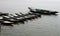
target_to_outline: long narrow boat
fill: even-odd
[[[25,22],[20,19],[15,17],[5,16],[3,16],[3,19],[0,19],[0,23],[3,24],[9,25],[14,24],[19,22],[23,23]]]
[[[22,20],[22,21],[25,21],[29,19],[37,18],[36,14],[28,13],[27,14],[19,15],[19,14],[15,13],[18,17],[20,17],[20,18],[15,18],[15,19],[17,19],[21,21]],[[40,13],[39,16],[40,16]],[[33,16],[33,15],[35,15]],[[12,17],[11,18],[12,18]],[[13,18],[14,18],[14,17]]]
[[[15,13],[16,15],[21,16],[21,14]]]
[[[19,17],[24,17],[25,15],[21,13],[22,14],[14,13]]]
[[[27,8],[31,11],[29,12],[35,13],[46,14],[51,14],[49,15],[54,14],[59,13],[56,11],[52,11],[40,9],[33,9],[29,7]]]
[[[36,17],[41,17],[41,14],[36,13],[32,13],[28,12],[28,14],[38,16]]]
[[[36,16],[42,16],[40,14],[32,13],[22,14],[21,12],[21,15],[16,13],[14,13],[18,16],[15,16],[11,14],[7,16],[3,16],[3,19],[1,20],[6,21],[13,22],[14,23],[19,22],[23,22],[29,19],[33,19],[38,17]]]
[[[18,18],[6,16],[5,17],[4,15],[3,20],[13,22],[15,23],[20,22],[24,22],[22,18]]]
[[[0,24],[2,25],[6,25],[13,26],[11,25],[15,23],[8,21],[0,20]]]
[[[14,17],[15,16],[9,18],[12,18],[19,21],[20,22],[26,21],[25,17],[18,16]]]
[[[4,21],[8,21],[16,23],[18,20],[16,20],[7,16],[4,16],[3,19]]]
[[[4,13],[0,12],[0,16],[4,16],[2,15],[6,16],[10,13]]]
[[[15,16],[15,18],[22,20],[22,21],[26,21],[27,19],[26,19],[24,14],[23,15],[22,14],[21,15],[20,14],[15,13],[17,16]],[[13,17],[14,17],[14,16]]]
[[[21,15],[25,15],[24,14],[20,12]]]

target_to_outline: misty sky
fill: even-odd
[[[27,8],[28,7],[34,7],[46,9],[51,9],[49,10],[53,9],[51,10],[55,9],[53,10],[59,10],[60,8],[60,0],[0,0],[0,11],[3,12],[8,12],[8,9],[10,11],[14,10],[13,11],[17,9],[18,10],[24,10],[24,12]]]

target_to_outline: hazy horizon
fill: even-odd
[[[45,9],[52,10],[60,11],[60,0],[0,0],[0,12],[10,12],[8,13],[12,12],[12,13],[20,11],[21,12],[27,12],[28,8],[26,7],[28,7],[41,8]]]

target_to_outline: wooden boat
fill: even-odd
[[[25,15],[21,13],[22,14],[15,13],[16,15],[20,17],[24,17]]]
[[[0,16],[4,16],[2,15],[7,16],[8,14],[9,13],[4,13],[0,12]]]
[[[28,14],[38,16],[36,17],[41,17],[41,14],[37,13],[32,13],[28,12]]]
[[[20,13],[22,14],[20,15],[16,13],[15,14],[21,17],[22,17],[26,18],[22,20],[29,20],[33,19],[33,17],[35,17],[36,19],[35,15],[34,14],[29,14],[29,13],[24,14]],[[33,15],[34,15],[34,16],[31,16]]]
[[[15,13],[16,15],[21,16],[21,14]]]
[[[54,14],[59,13],[56,11],[52,11],[40,9],[33,9],[29,7],[27,8],[31,11],[29,12],[35,13],[46,14],[51,14],[49,15]]]
[[[6,25],[13,26],[11,25],[15,23],[8,21],[0,20],[0,24],[2,25]]]
[[[18,18],[21,17],[16,15],[10,14],[9,14],[9,16]]]
[[[35,14],[28,13],[24,14],[20,13],[22,14],[20,15],[16,13],[15,12],[16,15],[26,18],[24,19],[23,20],[27,19],[25,20],[31,20],[33,18],[30,16],[34,15]],[[35,16],[33,16],[33,17],[34,17]]]
[[[22,14],[21,12],[21,15],[16,13],[15,12],[16,16],[12,14],[11,14],[7,16],[1,16],[4,18],[1,20],[13,22],[14,23],[19,22],[23,22],[29,19],[33,19],[38,17],[36,16],[42,16],[40,14],[34,13],[30,13],[30,12],[26,14]],[[26,18],[26,16],[27,16],[27,17]]]
[[[4,15],[3,20],[13,22],[15,23],[20,22],[24,22],[24,19],[26,18],[21,17],[19,18],[15,17],[5,16]]]
[[[0,23],[4,25],[10,25],[15,24],[20,22],[19,21],[21,22],[20,23],[24,23],[24,22],[19,20],[15,19],[12,17],[11,18],[7,16],[3,16],[3,19],[0,19]]]
[[[35,15],[29,15],[24,17],[28,20],[29,20],[37,18],[37,16]]]
[[[20,12],[21,15],[25,15],[24,14]]]
[[[14,14],[18,15],[14,17],[18,19],[21,21],[26,21],[27,19],[26,20],[25,15],[20,14],[22,15],[20,15],[16,13]]]
[[[3,19],[4,21],[8,21],[13,22],[15,23],[19,21],[19,20],[16,19],[11,17],[11,18],[7,16],[4,16]]]

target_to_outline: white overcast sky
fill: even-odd
[[[0,11],[6,11],[4,12],[8,11],[5,9],[10,9],[10,10],[15,9],[25,10],[26,9],[22,9],[29,6],[36,7],[44,8],[51,9],[55,9],[59,10],[60,8],[60,0],[0,0]],[[21,9],[20,8],[21,6]],[[11,8],[12,8],[13,9],[11,9]]]

